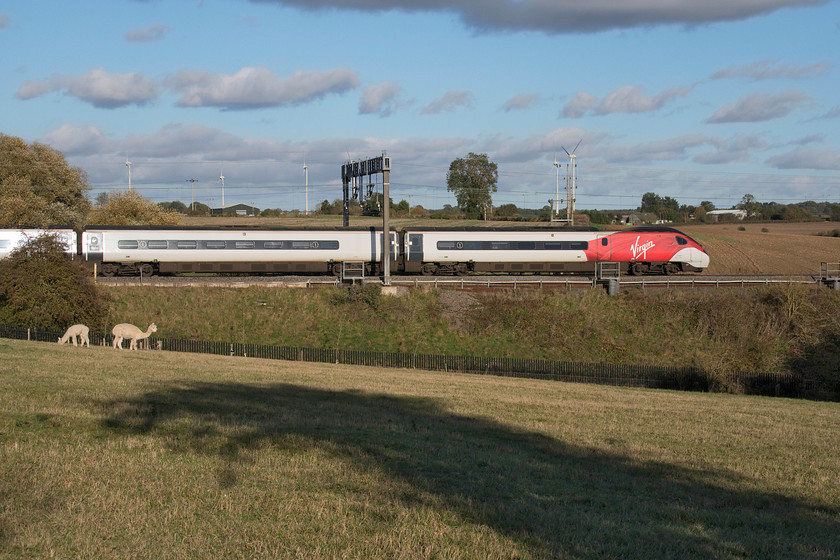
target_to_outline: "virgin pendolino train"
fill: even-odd
[[[382,228],[288,229],[89,226],[78,231],[70,228],[0,230],[0,259],[30,237],[49,232],[63,240],[69,254],[95,269],[101,276],[174,274],[193,272],[271,274],[340,274],[344,263],[364,263],[367,275],[382,273],[383,237]],[[543,274],[594,273],[599,263],[618,263],[622,273],[636,275],[699,272],[709,266],[709,256],[698,242],[676,229],[648,227],[617,231],[602,231],[595,229],[532,228],[407,228],[389,233],[391,272],[396,274],[461,275],[472,273]]]

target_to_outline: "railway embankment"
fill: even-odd
[[[269,288],[188,288],[177,290],[152,287],[106,288],[109,298],[108,324],[90,327],[106,334],[114,323],[158,324],[160,337],[180,339],[337,350],[552,360],[571,362],[700,368],[723,383],[733,373],[800,373],[820,388],[813,397],[837,399],[840,395],[840,318],[840,293],[813,285],[784,284],[715,291],[668,290],[652,292],[622,292],[616,297],[599,290],[562,292],[531,290],[527,291],[478,293],[433,288],[412,290],[400,297],[385,296],[376,284],[360,289],[281,290]]]

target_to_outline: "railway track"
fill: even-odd
[[[391,285],[406,287],[433,287],[471,290],[516,289],[565,289],[594,287],[616,282],[617,288],[691,288],[706,287],[717,288],[780,284],[814,284],[825,280],[811,275],[722,275],[714,276],[685,274],[668,276],[627,276],[597,279],[591,276],[475,276],[443,277],[413,276],[391,276]],[[119,287],[139,286],[154,287],[206,287],[243,288],[255,286],[285,288],[312,288],[344,285],[340,279],[330,276],[234,276],[230,277],[206,275],[202,276],[121,277],[97,278],[99,285]],[[361,280],[365,283],[380,283],[382,278],[371,277]]]

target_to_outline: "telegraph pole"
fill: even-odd
[[[199,180],[193,179],[187,179],[186,182],[190,182],[191,183],[192,191],[192,196],[190,210],[194,212],[195,208],[194,207],[194,183],[198,181]]]

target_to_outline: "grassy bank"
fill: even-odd
[[[142,327],[155,321],[162,337],[274,345],[412,353],[534,358],[565,361],[700,367],[718,373],[800,371],[829,385],[831,391],[840,390],[836,360],[840,330],[840,293],[808,286],[786,286],[706,291],[625,291],[613,298],[600,290],[479,294],[444,290],[412,291],[402,297],[382,296],[375,286],[355,295],[344,289],[226,289],[112,288],[109,325],[127,321]],[[98,330],[109,333],[107,324]]]
[[[0,557],[348,558],[835,558],[840,552],[840,408],[834,403],[636,390],[531,381],[152,352],[134,353],[2,340],[0,349]]]

